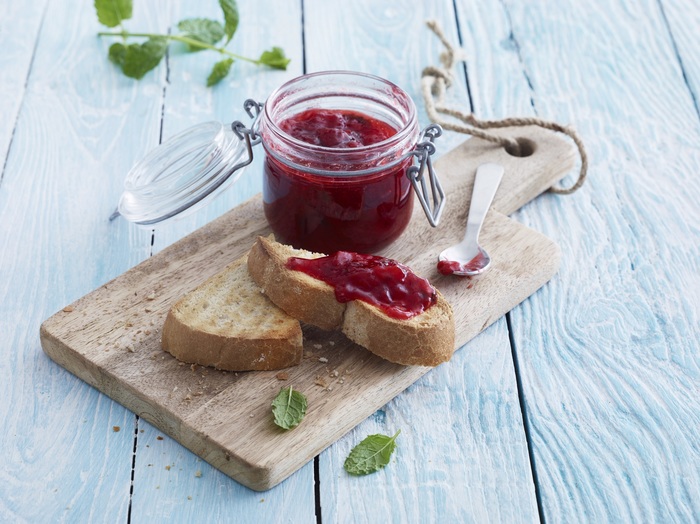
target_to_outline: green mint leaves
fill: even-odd
[[[94,5],[97,13],[98,19],[101,24],[111,28],[121,25],[122,20],[130,19],[132,15],[132,0],[95,0]]]
[[[219,3],[224,15],[225,25],[224,30],[227,37],[226,45],[230,42],[239,24],[239,14],[237,5],[235,0],[220,0]]]
[[[216,84],[220,81],[227,76],[234,61],[234,58],[227,58],[216,63],[213,68],[207,80],[207,86],[210,87]]]
[[[121,67],[125,75],[131,78],[140,79],[149,71],[157,66],[167,50],[167,39],[157,37],[150,38],[141,44],[133,44],[126,46],[120,43],[116,43],[109,47],[109,59],[113,62]]]
[[[258,62],[273,68],[285,70],[290,61],[285,55],[283,50],[278,47],[274,47],[269,51],[264,51],[259,58]]]
[[[159,64],[172,41],[183,43],[187,52],[210,50],[220,53],[225,58],[215,63],[207,79],[207,85],[211,87],[227,77],[235,60],[240,60],[277,69],[285,69],[290,61],[279,47],[264,51],[258,60],[238,55],[229,51],[225,47],[232,39],[239,25],[240,18],[236,0],[218,0],[223,13],[224,23],[206,18],[191,18],[180,21],[177,25],[178,34],[135,33],[126,31],[122,26],[122,22],[131,18],[133,9],[132,0],[93,0],[99,22],[109,28],[120,27],[119,32],[99,32],[99,36],[120,37],[122,42],[110,45],[108,56],[111,61],[121,68],[124,74],[129,77],[139,79]],[[136,44],[127,44],[129,38],[147,38],[144,42]],[[225,39],[224,47],[218,45]]]
[[[394,436],[390,437],[379,434],[371,435],[367,437],[352,449],[344,464],[344,469],[350,474],[359,476],[369,474],[375,472],[384,467],[389,463],[391,456],[396,447],[396,439],[400,433],[400,429]]]
[[[190,39],[210,45],[215,45],[224,37],[224,28],[219,21],[202,18],[185,19],[178,23],[178,28],[182,33],[182,35]],[[205,48],[190,44],[187,44],[189,52],[200,51]]]
[[[282,388],[272,403],[272,412],[274,416],[274,421],[276,425],[283,429],[288,430],[297,426],[305,416],[307,407],[307,399],[303,394],[295,390],[290,386],[287,388]]]

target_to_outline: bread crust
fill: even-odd
[[[451,307],[438,290],[438,301],[426,311],[408,320],[399,320],[389,317],[376,307],[358,300],[349,302],[346,308],[342,330],[345,335],[354,342],[366,348],[375,354],[391,362],[406,365],[434,367],[449,360],[454,352],[455,336],[453,316]]]
[[[304,273],[286,268],[286,262],[290,257],[317,258],[325,255],[302,250],[298,250],[264,237],[259,237],[249,252],[248,269],[250,275],[272,302],[292,317],[325,330],[341,329],[345,305],[336,301],[333,287]]]
[[[293,317],[326,330],[341,329],[349,339],[388,361],[404,365],[428,366],[433,367],[450,359],[455,349],[455,331],[452,307],[437,290],[437,302],[423,313],[407,320],[397,320],[386,315],[381,309],[361,301],[352,301],[346,304],[337,302],[332,286],[298,271],[288,269],[284,266],[290,255],[313,259],[324,255],[294,249],[260,236],[251,250],[248,262],[249,273],[267,296],[279,307]]]
[[[162,348],[180,361],[229,371],[274,370],[297,365],[301,362],[303,354],[302,332],[298,321],[288,317],[263,295],[258,292],[257,287],[248,276],[245,256],[181,298],[171,308],[164,323],[162,335]],[[231,292],[231,282],[227,280],[234,271],[237,276],[236,285],[244,284],[251,296],[239,303],[234,302],[231,308],[244,308],[241,314],[245,319],[247,303],[256,302],[255,309],[251,306],[251,311],[263,311],[265,315],[276,321],[271,326],[253,331],[233,328],[229,332],[224,328],[215,328],[208,324],[201,313],[197,313],[203,297],[214,302],[216,293]],[[251,313],[247,323],[255,324],[259,319]],[[249,283],[240,281],[246,278]],[[217,314],[226,312],[219,310]]]

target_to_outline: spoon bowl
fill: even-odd
[[[491,257],[478,243],[479,234],[485,218],[503,176],[503,167],[497,164],[490,163],[481,165],[477,168],[464,238],[461,242],[442,251],[438,258],[438,270],[441,274],[473,277],[483,273],[491,266]]]

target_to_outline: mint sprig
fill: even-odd
[[[289,386],[288,388],[282,388],[272,403],[272,410],[275,424],[283,429],[288,430],[297,426],[305,416],[307,408],[307,399],[303,394]]]
[[[396,439],[400,433],[400,429],[391,437],[379,434],[370,435],[353,448],[344,463],[344,468],[349,474],[358,476],[365,475],[375,472],[385,467],[389,462],[392,454],[396,447]]]
[[[119,27],[122,31],[110,32],[99,32],[98,36],[120,37],[123,42],[110,45],[108,58],[119,67],[126,76],[139,79],[158,65],[167,51],[169,43],[174,41],[184,43],[188,52],[207,50],[215,51],[227,57],[215,63],[207,79],[207,85],[212,86],[224,79],[228,75],[235,60],[240,60],[277,69],[285,69],[290,61],[279,47],[264,51],[258,59],[254,59],[233,53],[225,48],[234,36],[240,21],[236,0],[218,0],[223,13],[224,23],[206,18],[193,18],[182,20],[177,24],[178,34],[135,33],[125,30],[122,22],[131,18],[133,10],[132,0],[95,0],[94,4],[99,22],[109,28]],[[128,44],[128,39],[145,38],[145,42]],[[224,46],[217,45],[226,37]]]

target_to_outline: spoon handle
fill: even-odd
[[[504,171],[503,166],[492,163],[481,164],[477,169],[467,221],[467,225],[464,240],[472,242],[475,246],[478,242],[478,238],[483,222],[492,202],[501,181]]]

